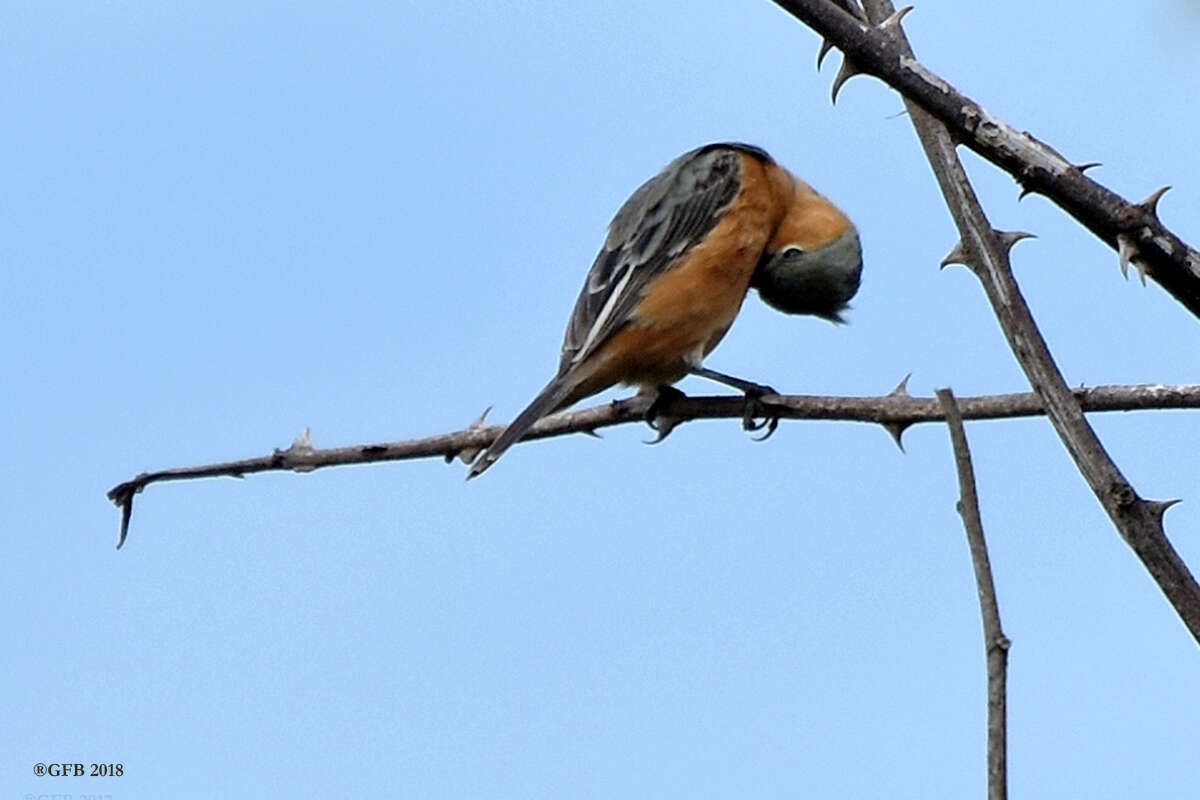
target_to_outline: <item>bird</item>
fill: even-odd
[[[751,400],[774,389],[708,369],[701,363],[728,331],[752,287],[769,306],[788,314],[814,315],[837,323],[861,283],[862,253],[858,230],[842,210],[775,161],[763,148],[739,142],[716,142],[685,152],[634,191],[612,219],[599,254],[590,268],[568,322],[556,375],[470,465],[468,480],[485,472],[540,419],[619,383],[656,395],[646,419],[653,425],[659,402],[682,394],[671,385],[689,374],[698,375],[738,388],[747,395],[748,428]]]

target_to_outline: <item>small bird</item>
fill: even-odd
[[[543,417],[621,382],[663,398],[679,392],[669,387],[690,373],[709,378],[745,391],[748,402],[772,389],[702,367],[702,362],[730,328],[751,286],[769,305],[786,313],[814,315],[836,322],[860,284],[862,260],[858,231],[844,213],[756,146],[740,143],[713,143],[683,154],[635,191],[612,219],[603,246],[591,267],[567,325],[557,374],[470,467],[468,479],[481,474]]]

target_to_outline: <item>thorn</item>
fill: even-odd
[[[593,429],[587,429],[580,432],[590,437],[598,439],[602,439],[603,437]]]
[[[1074,168],[1078,170],[1080,173],[1084,173],[1088,170],[1094,168],[1102,166],[1102,162],[1088,162],[1077,165],[1074,165]]]
[[[843,55],[843,60],[838,72],[833,82],[831,93],[831,102],[836,105],[838,95],[843,85],[851,78],[863,72],[848,58]]]
[[[1177,498],[1163,501],[1144,501],[1148,511],[1159,521],[1160,525],[1163,517],[1166,511],[1173,506],[1181,502],[1181,499]]]
[[[1029,195],[1035,192],[1033,188],[1027,186],[1023,186],[1021,191],[1018,196],[1017,201],[1019,202]]]
[[[1137,269],[1142,285],[1146,285],[1146,270],[1136,245],[1131,237],[1123,233],[1117,235],[1119,262],[1123,277],[1128,278],[1128,267],[1132,263]]]
[[[1159,201],[1164,194],[1172,188],[1169,184],[1158,189],[1150,195],[1139,205],[1143,209],[1148,213],[1157,218],[1157,209]]]
[[[941,269],[953,264],[960,264],[969,267],[964,242],[961,238],[939,264]]]
[[[311,433],[310,428],[306,427],[302,432],[282,454],[291,456],[311,454],[314,450],[311,439]],[[316,467],[312,465],[298,464],[292,467],[292,471],[299,473],[312,472]]]
[[[895,11],[887,18],[877,26],[880,31],[896,35],[901,34],[900,25],[901,21],[913,10],[913,6],[906,6]]]
[[[903,433],[910,427],[911,423],[905,422],[893,422],[889,423],[881,423],[885,430],[890,434],[898,448],[902,453],[906,453],[902,440]]]
[[[313,447],[311,437],[311,429],[307,426],[297,438],[296,438],[288,449],[288,452],[313,452]]]
[[[864,13],[857,3],[852,0],[834,0],[835,4],[855,18],[859,23],[866,23],[866,18]],[[831,40],[827,39],[823,39],[818,55],[817,62],[817,70],[820,70],[824,59],[835,46]]]
[[[478,447],[466,447],[456,453],[449,453],[444,456],[446,464],[452,463],[457,458],[465,465],[472,465],[484,448]],[[489,405],[474,421],[467,426],[467,432],[474,432],[486,427],[486,419],[493,407]],[[477,473],[468,474],[468,479]]]
[[[1004,231],[994,230],[993,232],[1007,251],[1011,251],[1012,247],[1018,242],[1024,239],[1037,238],[1034,234],[1023,231]]]
[[[821,70],[824,59],[834,47],[833,42],[828,39],[823,39],[817,57],[816,68],[818,72]]]
[[[903,433],[911,426],[912,422],[889,422],[880,424],[891,435],[897,446],[902,453],[906,452],[902,440]],[[908,398],[912,397],[908,390],[908,383],[913,374],[909,371],[887,396]]]
[[[1118,247],[1119,265],[1124,278],[1128,280],[1128,268],[1133,254],[1137,251],[1131,240],[1126,234],[1118,234],[1117,239]]]

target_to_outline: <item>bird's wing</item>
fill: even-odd
[[[591,354],[630,320],[631,314],[641,300],[643,289],[656,277],[667,271],[692,247],[699,243],[718,223],[726,206],[736,197],[741,186],[741,154],[746,151],[757,155],[762,152],[744,145],[710,145],[682,155],[635,191],[611,221],[606,241],[589,272],[571,316],[563,342],[559,376]]]

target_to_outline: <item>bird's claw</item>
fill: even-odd
[[[643,440],[643,443],[647,445],[655,445],[663,441],[673,430],[677,426],[678,422],[674,422],[660,428],[652,425],[651,426],[656,432],[655,438],[651,440]]]
[[[773,387],[763,385],[746,390],[744,413],[742,423],[743,429],[748,432],[765,431],[761,436],[751,437],[756,441],[765,441],[773,435],[779,425],[779,415],[770,411],[769,404],[763,403],[761,399],[765,395],[778,393]]]
[[[767,416],[759,423],[755,423],[751,420],[751,425],[747,426],[745,420],[743,424],[744,429],[751,433],[760,430],[764,430],[763,434],[759,436],[752,436],[751,439],[757,442],[765,441],[771,437],[778,427],[779,420],[779,416]]]
[[[687,396],[681,391],[671,386],[664,386],[659,388],[654,400],[648,406],[644,415],[644,419],[651,429],[655,431],[657,435],[655,439],[643,442],[649,445],[658,444],[666,438],[682,420],[668,413],[670,406],[677,400]]]

